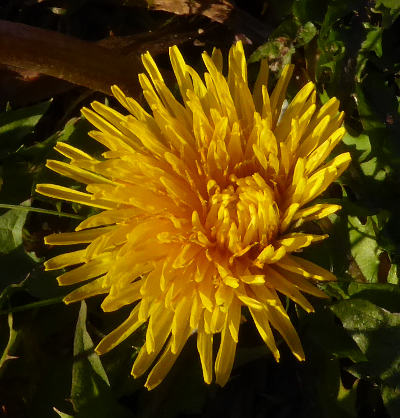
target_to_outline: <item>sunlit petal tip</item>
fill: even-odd
[[[82,107],[84,108],[80,108],[82,109],[80,110],[82,115],[86,118],[87,118],[87,115],[90,114],[91,111],[92,110],[86,107]]]
[[[144,387],[151,390],[160,384],[173,366],[190,335],[197,334],[197,349],[205,383],[210,384],[215,373],[215,382],[222,387],[229,381],[240,336],[239,329],[247,315],[277,362],[281,358],[275,341],[279,333],[299,362],[305,360],[300,340],[281,301],[282,295],[311,313],[314,309],[302,293],[323,298],[328,296],[314,284],[337,279],[332,273],[301,257],[302,250],[329,236],[309,233],[305,226],[337,212],[341,205],[315,202],[350,164],[351,156],[346,152],[329,159],[330,154],[345,134],[338,99],[333,98],[321,107],[317,106],[316,86],[310,81],[291,99],[286,97],[294,66],[290,64],[285,66],[272,91],[268,91],[269,63],[263,59],[253,88],[248,85],[246,59],[242,43],[238,42],[230,49],[225,72],[221,50],[214,49],[211,55],[203,53],[204,73],[200,74],[186,64],[176,45],[168,50],[181,98],[170,91],[149,51],[141,56],[146,73],[138,75],[150,112],[146,111],[116,85],[111,86],[112,93],[129,115],[123,114],[99,102],[93,102],[91,108],[83,108],[80,113],[96,128],[88,134],[106,148],[101,157],[96,158],[66,143],[59,142],[54,149],[69,159],[69,163],[50,160],[46,164],[49,169],[83,184],[81,189],[49,184],[37,184],[36,192],[46,196],[99,209],[98,213],[81,222],[73,232],[54,233],[44,238],[47,245],[85,245],[76,251],[54,257],[44,263],[45,270],[69,269],[57,278],[61,286],[79,284],[63,301],[68,304],[97,295],[105,295],[101,307],[105,313],[127,306],[132,308],[130,316],[102,340],[95,349],[98,354],[105,354],[141,327],[146,327],[144,342],[133,365],[131,374],[136,378],[150,371]],[[212,355],[219,339],[220,344],[215,360]]]
[[[306,360],[305,354],[303,352],[297,353],[298,352],[293,352],[293,354],[296,358],[297,360],[302,362]]]
[[[277,349],[277,351],[275,351],[272,353],[276,362],[279,363],[280,361],[280,353]]]
[[[103,343],[102,345],[102,340],[95,348],[94,350],[96,354],[101,355],[105,354],[108,350],[107,349],[104,345]]]
[[[62,274],[60,277],[59,275],[56,279],[57,281],[59,286],[63,286],[66,284],[63,284],[63,279]]]

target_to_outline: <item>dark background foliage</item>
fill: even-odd
[[[0,417],[21,418],[58,417],[172,417],[367,418],[400,417],[400,295],[398,265],[400,261],[400,121],[399,110],[400,82],[400,0],[262,0],[230,2],[145,0],[2,0],[0,7],[0,275]],[[102,151],[87,135],[90,125],[80,117],[80,108],[95,99],[117,105],[109,95],[109,85],[116,82],[142,102],[137,80],[140,53],[149,50],[156,59],[173,90],[174,83],[168,63],[168,47],[177,43],[190,63],[201,70],[200,53],[217,46],[226,52],[237,38],[243,41],[250,60],[250,78],[254,79],[260,59],[268,56],[273,84],[285,63],[296,63],[295,76],[289,88],[290,97],[309,80],[315,81],[321,104],[334,95],[341,100],[347,133],[338,151],[350,150],[354,161],[338,183],[332,185],[320,201],[339,202],[344,210],[311,228],[331,234],[329,240],[304,252],[304,256],[335,272],[339,281],[323,288],[332,297],[327,301],[312,300],[317,312],[309,315],[289,303],[287,307],[303,342],[307,360],[299,364],[281,342],[282,359],[277,365],[249,322],[242,324],[236,361],[230,382],[223,388],[204,385],[192,338],[164,383],[150,393],[143,388],[144,379],[133,380],[129,369],[143,341],[143,330],[100,359],[92,350],[99,339],[124,319],[128,310],[103,315],[98,297],[80,305],[65,306],[60,300],[71,289],[57,288],[55,274],[43,271],[42,262],[60,250],[43,246],[43,236],[53,232],[70,230],[91,211],[78,205],[52,201],[33,193],[37,182],[52,182],[79,187],[44,168],[45,160],[54,156],[54,142],[62,140],[96,154]]]

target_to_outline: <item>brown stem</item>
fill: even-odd
[[[110,94],[110,86],[117,83],[125,92],[134,97],[138,95],[141,91],[138,81],[137,74],[143,70],[138,58],[135,54],[124,55],[90,42],[81,40],[55,32],[34,27],[23,24],[0,20],[0,63],[26,69],[39,73],[51,76],[104,93]]]

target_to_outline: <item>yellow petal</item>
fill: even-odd
[[[193,85],[190,78],[185,62],[179,50],[176,46],[169,47],[169,54],[173,70],[176,77],[179,88],[183,99],[186,100],[186,95],[188,90],[193,90]]]
[[[289,227],[290,223],[294,220],[299,218],[296,218],[297,212],[298,214],[299,203],[292,203],[286,210],[283,215],[281,221],[280,230],[283,234]]]
[[[270,266],[265,266],[267,281],[271,286],[279,292],[287,296],[304,309],[308,312],[314,312],[314,308],[312,306],[304,296],[298,291],[296,287],[292,286],[292,284],[286,280],[284,276],[277,272],[274,268]]]
[[[59,142],[55,145],[54,149],[60,153],[68,158],[73,159],[83,159],[92,161],[95,159],[88,154],[79,149],[72,146],[67,143],[63,142]]]
[[[107,183],[112,184],[112,182],[106,178],[89,172],[89,171],[81,169],[71,164],[67,164],[63,162],[54,160],[47,160],[46,167],[60,174],[71,178],[79,182],[87,184],[92,183]]]
[[[69,245],[85,243],[90,243],[96,238],[104,234],[113,230],[115,228],[112,226],[106,226],[108,227],[97,228],[68,233],[59,233],[51,234],[45,237],[45,243],[49,245]]]
[[[144,280],[138,280],[133,283],[125,284],[121,290],[121,291],[114,290],[116,286],[111,287],[109,295],[105,298],[101,305],[104,312],[111,312],[121,308],[122,307],[133,303],[142,298],[141,297],[140,289]],[[112,275],[109,276],[112,277]],[[112,279],[109,280],[112,281]]]
[[[301,110],[308,98],[315,88],[314,83],[309,82],[298,92],[286,110],[278,124],[275,131],[275,135],[281,140],[285,140],[290,130],[291,124],[291,120],[299,115]]]
[[[231,333],[229,329],[229,322],[231,318],[232,313],[229,311],[224,327],[221,333],[221,341],[219,349],[217,355],[215,363],[215,367],[216,383],[224,387],[228,380],[233,366],[236,349],[236,343],[232,337]],[[238,319],[232,318],[237,322],[233,325],[236,327],[238,326]]]
[[[329,235],[318,235],[298,233],[291,233],[281,237],[276,243],[277,246],[284,246],[287,253],[293,252],[306,247],[312,244],[312,243],[320,241],[327,238]]]
[[[120,325],[100,341],[95,350],[97,354],[103,354],[109,351],[119,344],[127,338],[137,329],[145,322],[138,319],[139,303],[133,309],[128,318]]]
[[[298,211],[293,217],[293,221],[301,219],[305,222],[306,221],[316,220],[321,219],[334,213],[341,209],[341,205],[325,204],[317,204]]]
[[[132,368],[131,373],[134,378],[137,378],[144,374],[154,361],[159,353],[159,351],[155,351],[150,354],[147,352],[146,345],[143,345],[139,352],[138,356],[136,358]]]
[[[197,338],[197,347],[201,362],[202,370],[205,383],[210,384],[212,381],[212,368],[213,346],[213,334],[208,334],[203,331],[198,331]]]
[[[128,151],[134,149],[130,146],[135,144],[128,136],[123,134],[120,130],[104,119],[96,113],[91,110],[87,108],[82,108],[81,112],[90,123],[91,123],[103,133],[109,136],[110,140],[108,145],[111,150],[123,150]]]
[[[284,269],[295,273],[300,275],[322,281],[334,281],[337,279],[333,274],[321,267],[320,267],[313,263],[300,257],[291,255],[284,258],[277,263],[278,266]]]
[[[84,264],[57,277],[58,284],[62,286],[69,285],[82,282],[87,280],[101,275],[107,272],[109,268],[109,263],[111,259],[111,254],[105,254]]]
[[[176,354],[178,350],[181,345],[184,338],[185,338],[186,334],[185,330],[189,324],[189,318],[191,310],[192,299],[191,296],[184,296],[179,302],[176,308],[172,324],[171,330],[172,334],[171,347],[171,353]]]
[[[58,199],[66,200],[72,202],[79,203],[85,205],[99,208],[104,209],[114,209],[119,206],[111,201],[99,199],[93,199],[92,195],[71,189],[65,187],[52,184],[38,184],[35,191],[43,195]]]
[[[201,300],[200,302],[199,297],[196,292],[193,298],[190,315],[190,326],[192,329],[196,329],[199,327],[199,323],[200,319],[202,316],[204,309],[201,305]]]
[[[298,289],[302,292],[308,293],[314,296],[322,298],[329,298],[326,294],[309,281],[309,279],[303,277],[286,270],[285,271],[275,267],[283,275],[285,279],[294,285]]]
[[[350,153],[343,153],[336,157],[329,163],[316,172],[308,179],[305,192],[303,195],[301,203],[303,205],[315,198],[327,189],[327,188],[335,179],[339,177],[342,173],[348,166],[351,161]]]
[[[236,343],[238,342],[239,334],[239,330],[241,315],[241,305],[238,300],[234,300],[230,307],[227,318],[227,325],[229,329],[229,331],[234,342]]]
[[[161,304],[154,313],[150,315],[150,318],[147,330],[146,337],[146,348],[148,353],[150,354],[154,352],[160,352],[167,338],[171,331],[171,327],[173,318],[173,312],[165,309]]]
[[[269,325],[268,315],[266,310],[259,311],[249,308],[251,314],[253,318],[254,322],[261,337],[265,343],[271,351],[274,356],[276,361],[279,361],[280,357],[280,353],[276,346],[275,340],[273,334]]]
[[[100,294],[104,294],[109,292],[111,286],[110,285],[107,276],[102,276],[82,286],[81,286],[64,297],[63,301],[66,305],[74,302],[83,300]]]
[[[85,261],[86,250],[78,250],[78,251],[62,254],[52,258],[48,260],[44,263],[45,270],[55,270],[82,263]]]
[[[279,332],[288,345],[295,357],[300,361],[304,361],[305,357],[303,349],[300,340],[296,331],[293,326],[288,317],[272,307],[268,307],[268,318],[273,327]]]
[[[253,96],[256,111],[262,115],[263,101],[263,87],[268,85],[269,70],[267,58],[266,60],[265,58],[261,60],[260,67],[256,81],[254,85]]]
[[[271,95],[270,101],[271,101],[272,120],[273,126],[275,126],[281,113],[282,105],[285,98],[287,88],[292,75],[294,69],[294,65],[286,65],[283,69],[280,77]]]
[[[181,343],[177,348],[175,353],[172,352],[170,343],[168,344],[160,358],[151,371],[146,381],[145,386],[148,390],[152,390],[161,383],[170,370],[174,364],[180,353],[183,347],[190,335],[190,328],[188,327],[185,331]]]

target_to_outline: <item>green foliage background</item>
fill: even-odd
[[[73,187],[79,186],[50,172],[44,165],[47,158],[52,158],[55,141],[65,141],[93,153],[102,152],[86,135],[91,126],[79,115],[79,108],[95,98],[105,99],[103,95],[79,87],[58,93],[50,91],[38,101],[34,98],[1,98],[6,105],[0,116],[0,417],[62,417],[254,417],[363,418],[400,416],[400,298],[399,275],[400,251],[400,36],[400,0],[273,0],[251,2],[238,1],[236,6],[264,26],[264,41],[256,40],[246,47],[251,61],[250,74],[255,74],[259,59],[268,57],[274,81],[285,63],[296,63],[295,77],[288,92],[291,96],[309,79],[316,83],[321,104],[334,95],[341,100],[347,132],[339,151],[350,150],[353,160],[351,166],[320,200],[342,204],[343,211],[312,227],[330,234],[329,240],[304,252],[304,256],[333,271],[339,279],[323,288],[331,297],[329,301],[312,300],[317,313],[308,314],[291,304],[287,307],[305,348],[307,359],[302,365],[292,358],[284,344],[279,345],[284,356],[277,365],[249,323],[242,324],[237,356],[231,379],[225,388],[204,385],[194,343],[191,339],[174,368],[163,384],[150,393],[143,389],[143,378],[136,381],[130,376],[130,367],[143,341],[143,330],[100,359],[93,351],[93,346],[128,314],[127,309],[111,314],[102,314],[98,297],[80,305],[64,306],[61,300],[71,289],[57,288],[55,274],[43,271],[42,261],[57,254],[57,249],[44,247],[43,237],[52,232],[70,230],[91,211],[78,205],[51,201],[33,193],[37,182],[55,182]],[[232,26],[226,32],[221,23],[212,23],[203,16],[180,16],[148,10],[140,1],[21,1],[4,1],[0,8],[0,18],[64,32],[85,39],[98,40],[111,31],[124,36],[151,30],[172,34],[180,27],[205,28],[199,40],[186,42],[182,47],[197,68],[201,68],[198,58],[202,49],[210,50],[215,43],[226,51],[236,36],[247,38]],[[167,68],[164,49],[158,60]],[[161,39],[150,40],[157,46]]]

